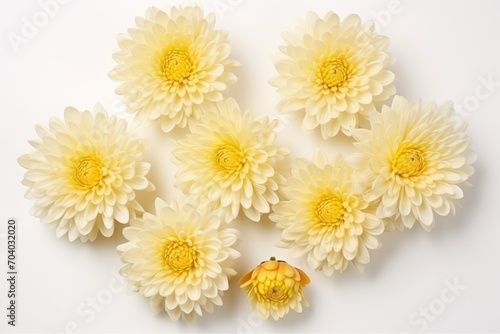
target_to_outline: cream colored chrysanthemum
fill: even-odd
[[[471,164],[477,155],[470,149],[469,139],[465,133],[467,123],[455,117],[451,101],[438,107],[434,102],[421,107],[420,102],[410,103],[404,97],[396,96],[391,107],[385,105],[381,114],[373,113],[371,121],[371,131],[363,129],[356,130],[353,135],[358,142],[354,144],[360,152],[352,156],[352,161],[355,167],[364,172],[369,188],[365,198],[379,201],[378,216],[395,218],[396,227],[400,229],[412,227],[417,220],[427,230],[432,230],[435,220],[434,213],[441,215],[454,214],[456,201],[463,197],[461,186],[467,184],[467,180],[474,172]]]
[[[374,22],[361,23],[358,15],[349,15],[342,22],[335,13],[329,12],[322,18],[311,12],[306,16],[305,21],[298,25],[294,33],[290,32],[282,34],[286,44],[280,47],[280,52],[273,59],[278,75],[271,79],[270,83],[277,88],[283,99],[278,105],[278,110],[283,113],[292,112],[304,112],[303,129],[310,130],[320,127],[323,138],[335,136],[340,130],[347,135],[351,135],[351,130],[358,126],[359,117],[368,118],[371,111],[375,110],[374,102],[386,100],[395,93],[394,74],[386,69],[394,60],[392,56],[386,52],[389,43],[387,38],[374,32]]]
[[[358,174],[348,165],[340,154],[330,163],[323,152],[318,152],[314,162],[298,159],[292,168],[292,175],[281,188],[284,199],[273,206],[273,213],[269,216],[283,232],[278,246],[290,249],[292,256],[299,256],[306,255],[308,264],[314,270],[320,270],[329,277],[336,270],[343,272],[350,262],[361,272],[370,259],[368,249],[375,249],[379,247],[380,243],[377,237],[384,231],[384,223],[375,216],[376,207],[363,199],[364,188],[357,182]]]
[[[222,94],[228,86],[237,80],[231,70],[239,65],[237,61],[228,58],[231,50],[227,37],[227,32],[214,29],[215,21],[214,13],[204,16],[203,10],[197,6],[191,7],[171,7],[168,13],[153,7],[148,9],[144,18],[140,17],[136,18],[136,27],[128,29],[128,35],[123,35],[118,38],[120,50],[113,55],[118,64],[110,74],[111,79],[121,82],[115,93],[123,95],[128,112],[134,113],[140,122],[147,123],[160,119],[163,131],[167,132],[176,126],[185,127],[189,118],[198,119],[207,104],[222,100]]]
[[[278,320],[286,315],[290,308],[300,313],[303,306],[309,306],[307,302],[304,298],[302,289],[311,282],[309,277],[301,270],[288,264],[285,261],[277,260],[272,256],[269,261],[264,261],[240,279],[240,286],[247,291],[250,300],[253,308],[257,310],[262,317],[266,319],[271,315],[274,320]]]
[[[277,165],[287,153],[285,149],[274,144],[276,135],[273,130],[277,124],[276,120],[270,123],[267,117],[263,117],[254,119],[248,111],[242,113],[237,103],[232,98],[223,102],[217,103],[216,107],[207,111],[204,118],[190,126],[191,133],[184,139],[176,142],[177,148],[173,149],[174,163],[180,167],[176,175],[175,186],[184,192],[195,196],[202,202],[211,204],[215,208],[223,208],[225,212],[225,218],[228,222],[237,217],[241,207],[247,217],[255,221],[259,221],[261,213],[266,213],[270,211],[270,204],[276,203],[278,199],[276,192],[281,175],[277,170]]]
[[[65,110],[64,121],[56,118],[51,119],[48,128],[37,126],[36,131],[40,139],[29,142],[37,151],[21,156],[18,160],[21,166],[27,169],[23,182],[29,189],[26,194],[26,198],[35,200],[31,213],[56,230],[57,238],[67,234],[71,242],[79,237],[82,241],[94,241],[99,232],[106,237],[113,235],[115,222],[125,224],[143,210],[137,201],[135,191],[140,190],[154,190],[154,186],[147,180],[146,175],[150,168],[150,164],[142,161],[145,141],[137,138],[134,134],[127,130],[127,123],[113,116],[109,117],[104,109],[98,103],[92,112],[86,111],[82,112],[70,107]]]
[[[150,305],[157,311],[165,310],[173,320],[183,319],[192,320],[202,315],[203,310],[211,313],[214,305],[222,305],[222,295],[228,288],[228,277],[237,274],[232,267],[234,260],[241,255],[232,248],[237,240],[238,230],[221,227],[221,219],[219,213],[200,210],[199,207],[188,202],[174,201],[169,205],[157,198],[156,203],[156,215],[145,213],[142,219],[133,219],[130,226],[123,231],[128,242],[117,247],[124,264],[120,272],[128,281],[129,289],[150,298]]]

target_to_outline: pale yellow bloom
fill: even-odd
[[[139,213],[144,211],[136,200],[136,190],[154,190],[154,186],[147,180],[146,175],[150,168],[150,164],[143,161],[143,151],[145,147],[145,141],[136,137],[133,133],[127,130],[127,123],[113,116],[109,117],[104,109],[98,103],[92,112],[88,111],[80,112],[73,108],[66,108],[63,121],[56,118],[51,119],[48,128],[36,125],[36,131],[40,138],[29,142],[36,150],[19,158],[20,165],[27,169],[23,182],[29,189],[25,197],[36,200],[31,213],[56,230],[57,238],[67,234],[70,241],[79,238],[83,241],[94,241],[99,232],[107,237],[113,235],[115,222],[126,224]]]
[[[253,308],[257,310],[262,317],[266,319],[270,316],[275,320],[284,317],[288,312],[290,308],[300,313],[303,306],[309,306],[307,302],[304,298],[302,289],[311,282],[309,277],[301,270],[290,265],[283,261],[272,258],[268,261],[264,261],[240,279],[240,286],[247,291]]]
[[[237,240],[238,230],[221,227],[221,220],[217,212],[201,210],[198,206],[188,202],[174,201],[169,205],[157,198],[155,214],[145,213],[142,219],[133,219],[130,226],[123,231],[128,242],[117,247],[124,264],[120,272],[128,281],[129,289],[149,298],[151,307],[157,311],[165,310],[173,320],[183,319],[192,320],[203,314],[203,310],[212,313],[214,305],[218,306],[222,305],[222,295],[229,287],[228,278],[236,274],[232,264],[240,255],[233,247]]]
[[[376,249],[381,245],[377,237],[384,231],[384,223],[376,217],[376,206],[364,199],[363,195],[366,189],[358,183],[359,174],[348,165],[340,154],[331,163],[323,152],[318,151],[314,161],[298,159],[292,167],[291,177],[280,187],[283,197],[281,201],[273,206],[273,213],[269,216],[283,232],[278,246],[290,249],[292,256],[307,256],[307,263],[312,269],[321,271],[329,277],[336,270],[343,272],[351,262],[360,272],[370,260],[368,249]]]
[[[128,112],[135,114],[137,120],[143,123],[149,123],[159,119],[163,130],[168,133],[174,126],[185,127],[189,119],[198,119],[207,104],[222,100],[225,89],[237,80],[231,70],[239,66],[238,62],[228,58],[231,50],[227,37],[227,32],[214,29],[216,15],[212,14],[205,16],[202,9],[197,6],[176,6],[165,12],[154,7],[147,9],[145,17],[136,17],[136,27],[128,29],[128,35],[119,36],[118,41],[120,50],[113,55],[118,64],[110,74],[111,79],[121,82],[115,93],[123,95]]]
[[[287,32],[282,35],[287,44],[280,46],[280,53],[273,58],[278,75],[272,78],[270,83],[278,88],[278,92],[283,98],[276,108],[283,113],[303,113],[303,129],[311,130],[319,126],[324,139],[334,136],[340,131],[347,135],[351,135],[351,130],[359,126],[359,118],[367,118],[375,108],[374,102],[386,100],[395,93],[394,74],[386,69],[395,60],[387,51],[389,39],[374,32],[373,21],[362,24],[358,15],[349,15],[341,22],[337,14],[329,12],[321,19],[314,13],[310,12],[296,28],[295,32]]]
[[[259,220],[262,213],[270,212],[270,204],[276,203],[278,199],[276,192],[278,186],[277,182],[282,178],[277,166],[287,153],[285,149],[274,144],[276,136],[274,129],[277,124],[276,120],[270,123],[267,117],[253,118],[248,111],[242,113],[237,103],[232,98],[216,104],[215,108],[207,110],[205,117],[197,122],[191,123],[190,128],[191,132],[185,139],[176,141],[176,147],[173,151],[174,163],[180,168],[176,175],[175,185],[185,193],[192,195],[215,208],[223,208],[225,212],[225,220],[229,222],[237,216],[241,208],[247,217],[255,221]]]
[[[466,185],[468,178],[475,172],[471,165],[476,156],[470,147],[469,139],[465,133],[466,122],[455,117],[452,102],[447,102],[441,106],[431,103],[422,106],[420,102],[410,103],[404,97],[396,96],[391,106],[384,106],[381,113],[373,113],[371,121],[371,130],[359,129],[353,133],[359,152],[350,158],[354,166],[364,173],[364,177],[370,189],[365,196],[367,200],[379,202],[378,217],[389,217],[398,229],[411,228],[417,220],[427,230],[431,230],[435,222],[434,212],[441,215],[455,214],[455,206],[458,200],[464,196],[461,186]]]

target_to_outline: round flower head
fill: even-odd
[[[214,305],[222,305],[221,297],[228,288],[228,277],[237,274],[232,267],[234,260],[241,255],[232,248],[237,239],[237,229],[221,228],[221,219],[217,213],[203,211],[193,204],[174,201],[169,205],[157,198],[156,203],[156,215],[145,213],[142,219],[131,220],[131,226],[124,229],[124,235],[128,242],[117,247],[124,264],[120,272],[128,281],[129,289],[150,298],[150,305],[157,311],[164,309],[173,320],[183,319],[192,320],[202,315],[202,310],[212,312]]]
[[[389,39],[374,32],[374,25],[372,21],[362,24],[358,15],[349,15],[342,22],[334,12],[329,12],[321,19],[314,13],[310,12],[302,23],[297,26],[295,31],[282,34],[286,44],[280,47],[280,52],[273,59],[278,75],[271,79],[270,83],[275,86],[283,97],[277,108],[281,112],[304,112],[303,129],[311,130],[319,126],[323,138],[334,137],[340,130],[347,135],[351,135],[351,130],[357,126],[360,117],[367,118],[371,111],[375,110],[374,102],[386,100],[395,93],[394,74],[386,69],[394,61],[392,56],[386,52]]]
[[[287,152],[284,148],[273,145],[276,135],[273,130],[277,124],[276,120],[270,123],[267,117],[263,117],[254,119],[248,111],[242,113],[237,103],[232,99],[217,103],[216,108],[207,110],[204,118],[190,126],[191,134],[184,140],[176,141],[177,148],[173,149],[174,162],[179,168],[176,178],[175,185],[184,192],[196,196],[202,202],[209,203],[215,208],[225,208],[225,220],[229,222],[237,216],[241,207],[246,216],[255,221],[259,221],[261,213],[266,213],[270,211],[269,203],[274,204],[279,200],[276,191],[278,187],[277,183],[282,177],[276,170],[278,162],[282,160]]]
[[[63,121],[56,118],[51,119],[48,128],[36,125],[36,131],[40,139],[29,142],[36,150],[19,158],[18,163],[27,170],[22,183],[29,188],[25,197],[36,200],[31,213],[56,230],[57,238],[67,234],[70,241],[79,238],[83,241],[94,241],[99,232],[106,237],[113,235],[115,222],[126,224],[138,213],[142,213],[143,209],[136,200],[136,190],[154,190],[154,186],[145,178],[151,164],[142,161],[145,141],[139,139],[127,129],[127,122],[109,116],[99,103],[92,112],[88,111],[80,112],[72,107],[66,108]]]
[[[176,126],[185,127],[189,118],[199,118],[203,108],[209,103],[222,100],[222,94],[229,84],[236,82],[236,76],[229,71],[240,64],[228,58],[231,49],[225,31],[214,29],[215,21],[214,14],[205,15],[200,7],[171,7],[168,13],[153,7],[148,9],[144,18],[140,17],[136,18],[136,27],[128,29],[128,35],[121,35],[118,39],[120,50],[113,55],[118,64],[110,74],[111,79],[122,82],[115,92],[123,96],[128,112],[134,113],[140,122],[147,123],[160,119],[163,131],[167,132]]]
[[[290,249],[293,256],[307,255],[308,265],[315,270],[320,270],[329,277],[336,270],[343,272],[350,262],[361,272],[370,259],[368,249],[375,249],[379,247],[380,243],[377,237],[384,231],[384,223],[376,217],[376,207],[363,199],[364,188],[357,183],[358,175],[344,160],[339,154],[331,163],[323,153],[318,152],[314,162],[298,159],[292,167],[292,175],[281,188],[284,199],[273,206],[273,213],[269,216],[283,232],[278,246]]]
[[[301,270],[290,265],[283,261],[271,257],[269,261],[264,261],[240,279],[240,287],[247,291],[253,308],[257,310],[262,317],[266,319],[271,315],[274,320],[278,320],[286,315],[290,308],[300,313],[303,306],[309,306],[307,302],[304,298],[302,289],[311,282],[309,277]]]
[[[410,103],[404,97],[396,96],[391,107],[385,105],[381,113],[373,113],[371,121],[371,130],[359,129],[354,132],[355,145],[360,152],[352,156],[353,165],[365,173],[364,176],[370,188],[365,197],[368,200],[379,200],[378,215],[382,217],[392,217],[398,229],[411,228],[417,220],[428,231],[433,228],[435,220],[434,212],[440,215],[454,214],[456,201],[464,196],[460,186],[467,184],[467,180],[474,172],[471,164],[477,155],[470,149],[469,139],[465,133],[467,123],[455,117],[451,101],[438,107],[434,102],[421,107],[420,102]]]

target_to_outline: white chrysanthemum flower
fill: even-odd
[[[193,204],[174,201],[169,205],[157,198],[156,203],[156,215],[145,213],[142,219],[131,220],[131,226],[123,230],[128,242],[117,247],[124,265],[120,272],[128,281],[129,289],[150,298],[150,305],[157,311],[164,309],[173,320],[183,319],[192,320],[202,315],[202,311],[212,312],[214,305],[222,305],[222,295],[228,288],[228,277],[237,274],[232,267],[234,260],[241,255],[232,248],[237,240],[238,230],[221,227],[221,216],[215,212],[206,212]]]
[[[113,235],[115,222],[126,224],[139,213],[144,211],[136,200],[136,190],[154,190],[154,186],[147,180],[146,175],[150,168],[150,164],[143,161],[143,151],[145,147],[145,140],[139,139],[127,129],[126,121],[118,119],[114,116],[110,117],[99,103],[92,112],[86,111],[82,112],[70,107],[65,110],[64,121],[56,118],[51,119],[48,128],[36,125],[36,131],[41,139],[29,142],[37,151],[21,156],[18,160],[19,164],[28,170],[25,174],[23,184],[29,187],[25,197],[36,200],[31,213],[56,230],[57,238],[67,234],[70,242],[79,237],[82,241],[94,241],[99,232],[106,237]]]
[[[392,217],[398,229],[411,228],[417,220],[428,231],[433,228],[435,220],[434,212],[441,215],[455,214],[455,203],[464,196],[461,186],[467,184],[467,180],[475,170],[470,166],[476,157],[475,153],[471,150],[469,140],[465,132],[467,126],[465,121],[456,119],[451,101],[438,107],[434,102],[421,107],[420,102],[410,104],[404,97],[396,96],[391,107],[385,105],[381,113],[372,113],[371,130],[359,129],[352,134],[358,142],[354,144],[360,152],[352,156],[351,160],[354,166],[365,173],[364,177],[368,183],[369,190],[364,198],[373,201],[379,200],[378,217]]]
[[[212,13],[205,16],[200,6],[186,7],[179,6],[171,8],[168,13],[153,7],[148,9],[144,18],[140,17],[136,18],[136,27],[128,29],[128,35],[121,35],[118,39],[120,50],[113,55],[118,64],[110,74],[111,79],[122,83],[115,92],[123,96],[128,112],[135,113],[137,120],[147,124],[160,118],[163,131],[167,132],[176,126],[185,127],[189,118],[198,119],[206,104],[222,100],[222,94],[230,84],[235,83],[237,79],[231,70],[239,66],[238,62],[228,58],[231,48],[228,42],[227,32],[214,29],[215,17]]]
[[[276,203],[278,199],[276,192],[281,175],[277,170],[278,164],[287,153],[285,149],[274,144],[276,136],[274,131],[277,121],[270,122],[266,116],[254,119],[248,111],[242,113],[237,103],[232,98],[225,101],[217,103],[216,107],[207,111],[203,119],[190,125],[191,133],[184,139],[176,142],[177,147],[173,150],[174,162],[179,168],[176,177],[175,185],[185,193],[199,198],[201,202],[209,203],[215,208],[225,208],[225,218],[228,222],[237,217],[241,207],[246,216],[252,220],[258,221],[262,213],[270,212],[270,204]]]
[[[284,97],[277,107],[280,112],[304,112],[303,128],[308,131],[320,126],[322,138],[334,137],[340,130],[347,135],[351,135],[351,130],[358,126],[359,117],[368,118],[370,113],[375,109],[374,102],[386,100],[395,93],[394,74],[386,69],[395,61],[386,51],[390,42],[387,37],[376,34],[372,20],[362,25],[358,15],[349,15],[341,22],[336,13],[329,12],[322,18],[311,12],[306,16],[305,21],[298,25],[295,32],[287,32],[282,35],[287,45],[280,46],[280,53],[273,58],[278,75],[271,79],[270,83],[278,88],[278,93]]]
[[[353,168],[346,164],[342,156],[338,156],[330,163],[322,151],[317,153],[314,162],[298,159],[292,167],[292,176],[279,188],[285,198],[273,206],[273,213],[269,216],[283,232],[278,246],[290,249],[292,256],[301,256],[306,255],[308,264],[312,269],[320,271],[329,276],[336,270],[343,272],[350,262],[361,272],[370,259],[368,249],[376,249],[381,245],[377,237],[384,231],[384,223],[376,217],[376,207],[363,198],[364,188],[357,182],[358,174]]]

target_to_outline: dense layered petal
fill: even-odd
[[[221,219],[219,213],[200,210],[198,206],[185,201],[174,201],[169,205],[157,198],[155,214],[145,213],[142,219],[131,220],[131,226],[124,229],[124,236],[129,241],[117,247],[123,263],[121,274],[127,279],[129,289],[150,298],[150,305],[157,311],[165,310],[173,320],[183,319],[192,320],[202,315],[203,311],[212,312],[214,306],[221,306],[223,293],[229,288],[228,278],[236,274],[233,265],[234,261],[240,254],[233,247],[237,240],[238,230],[221,227]]]
[[[99,232],[106,237],[113,235],[115,222],[126,224],[139,213],[144,211],[136,200],[136,190],[154,190],[153,186],[146,177],[151,165],[143,160],[143,151],[145,147],[145,140],[137,138],[133,132],[127,130],[127,123],[113,116],[109,117],[104,109],[98,103],[92,112],[88,111],[81,112],[70,107],[65,110],[64,120],[52,118],[48,127],[35,126],[40,139],[29,141],[36,151],[19,157],[18,162],[27,170],[22,183],[29,188],[25,197],[36,200],[32,209],[32,214],[56,229],[56,235],[60,237],[67,234],[70,241],[79,238],[83,241],[94,241]]]
[[[237,103],[232,98],[222,102],[217,103],[214,108],[207,110],[205,117],[190,126],[191,133],[184,139],[176,142],[177,147],[173,150],[174,162],[179,168],[176,177],[175,185],[185,193],[193,195],[202,202],[211,204],[214,208],[223,208],[225,212],[226,222],[236,218],[241,208],[248,218],[258,222],[262,213],[270,212],[270,204],[276,203],[278,199],[276,192],[278,184],[282,177],[278,170],[278,164],[287,153],[285,149],[274,144],[276,136],[274,131],[277,121],[269,122],[268,117],[253,118],[248,111],[242,113]]]
[[[318,151],[314,161],[298,159],[292,167],[292,176],[288,178],[281,188],[283,198],[277,204],[273,205],[273,213],[269,216],[283,232],[278,246],[290,249],[292,256],[307,256],[307,263],[312,269],[320,271],[329,276],[336,270],[343,272],[351,262],[361,272],[370,259],[368,249],[377,249],[380,245],[378,237],[384,230],[384,223],[376,217],[376,206],[364,199],[363,194],[366,190],[358,181],[358,173],[349,166],[340,155],[330,162],[324,153]]]
[[[387,69],[394,61],[393,57],[386,51],[389,44],[388,38],[377,34],[372,21],[362,24],[358,15],[349,15],[342,22],[336,13],[329,12],[322,18],[311,12],[296,28],[295,32],[289,32],[282,34],[285,45],[280,46],[280,53],[275,55],[273,59],[278,75],[269,80],[271,84],[278,88],[278,93],[283,97],[278,106],[278,111],[285,113],[303,112],[303,129],[310,130],[320,127],[323,138],[333,137],[340,131],[347,135],[351,135],[351,130],[359,126],[359,118],[367,118],[375,108],[374,102],[386,100],[395,93],[394,74]]]
[[[128,112],[133,113],[140,122],[147,123],[160,119],[162,128],[166,133],[176,126],[185,127],[189,119],[197,119],[201,116],[203,108],[208,104],[222,100],[222,94],[230,84],[236,82],[236,76],[230,71],[240,64],[228,57],[231,50],[225,31],[214,29],[215,21],[214,14],[205,15],[199,6],[190,7],[177,6],[165,12],[154,7],[147,9],[145,17],[136,18],[136,27],[128,29],[128,35],[121,35],[118,39],[120,50],[113,55],[118,65],[109,73],[112,79],[121,83],[116,92],[123,96]]]
[[[431,230],[435,222],[435,213],[442,216],[455,213],[455,206],[458,200],[463,197],[462,186],[467,184],[467,180],[474,172],[472,165],[477,155],[471,150],[469,139],[465,132],[467,123],[455,116],[452,103],[448,102],[440,106],[434,103],[423,105],[419,102],[412,103],[397,95],[390,106],[384,106],[381,113],[373,113],[371,121],[371,130],[358,129],[353,133],[359,153],[354,154],[350,159],[356,168],[363,172],[363,176],[370,188],[365,197],[369,200],[378,201],[378,216],[392,218],[388,221],[399,229],[411,228],[417,220],[427,230]]]

